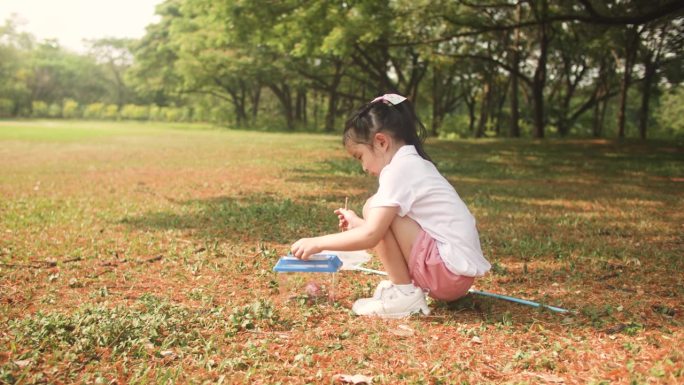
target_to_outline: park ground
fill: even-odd
[[[390,321],[355,317],[348,310],[355,299],[369,295],[380,277],[347,270],[336,275],[333,296],[309,297],[303,287],[314,279],[332,293],[330,276],[276,275],[271,267],[297,238],[337,230],[333,210],[348,201],[358,211],[377,183],[343,152],[338,136],[229,130],[203,126],[59,121],[0,121],[0,383],[94,383],[98,384],[189,383],[299,384],[340,382],[342,374],[368,376],[374,384],[684,384],[684,331],[682,325],[684,280],[684,144],[673,142],[641,142],[600,140],[498,140],[428,141],[427,150],[477,218],[484,252],[494,268],[476,283],[477,289],[524,298],[571,310],[563,314],[474,295],[452,303],[432,302],[432,315]],[[381,268],[376,260],[367,267]]]

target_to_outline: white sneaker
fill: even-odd
[[[373,296],[369,298],[363,298],[359,299],[355,302],[354,306],[360,305],[357,306],[359,306],[364,303],[375,300],[381,299],[381,296],[384,290],[388,289],[393,286],[392,282],[389,280],[382,280],[376,287]]]
[[[355,302],[351,311],[357,315],[368,316],[378,316],[382,318],[403,318],[415,313],[421,313],[425,315],[429,315],[430,311],[425,299],[425,294],[420,288],[416,288],[413,293],[407,295],[403,293],[389,281],[382,281],[377,287],[373,297],[360,299]]]

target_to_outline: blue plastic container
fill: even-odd
[[[290,255],[281,257],[278,261],[273,270],[277,272],[305,272],[314,273],[335,273],[340,269],[343,263],[335,254],[316,254],[311,256],[308,260],[302,260]]]

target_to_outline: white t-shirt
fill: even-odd
[[[425,232],[435,239],[441,256],[447,268],[454,274],[475,277],[482,276],[492,267],[482,253],[475,219],[450,183],[442,176],[433,164],[420,156],[413,145],[404,145],[396,152],[389,164],[384,167],[379,176],[379,186],[377,192],[370,201],[370,207],[399,207],[398,215],[402,217],[407,216],[417,222]]]

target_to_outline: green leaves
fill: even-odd
[[[142,357],[149,355],[169,356],[171,351],[188,352],[203,346],[207,331],[224,330],[227,337],[233,337],[240,331],[256,329],[260,327],[274,327],[281,321],[278,312],[268,300],[259,300],[251,304],[235,308],[224,318],[222,309],[192,309],[149,294],[144,294],[131,306],[119,305],[112,307],[106,304],[86,305],[70,315],[55,312],[51,313],[39,312],[22,320],[10,322],[10,331],[14,336],[15,344],[23,349],[22,357],[36,359],[47,354],[57,354],[61,356],[73,356],[88,361],[101,359],[104,353],[115,360],[125,356]]]

